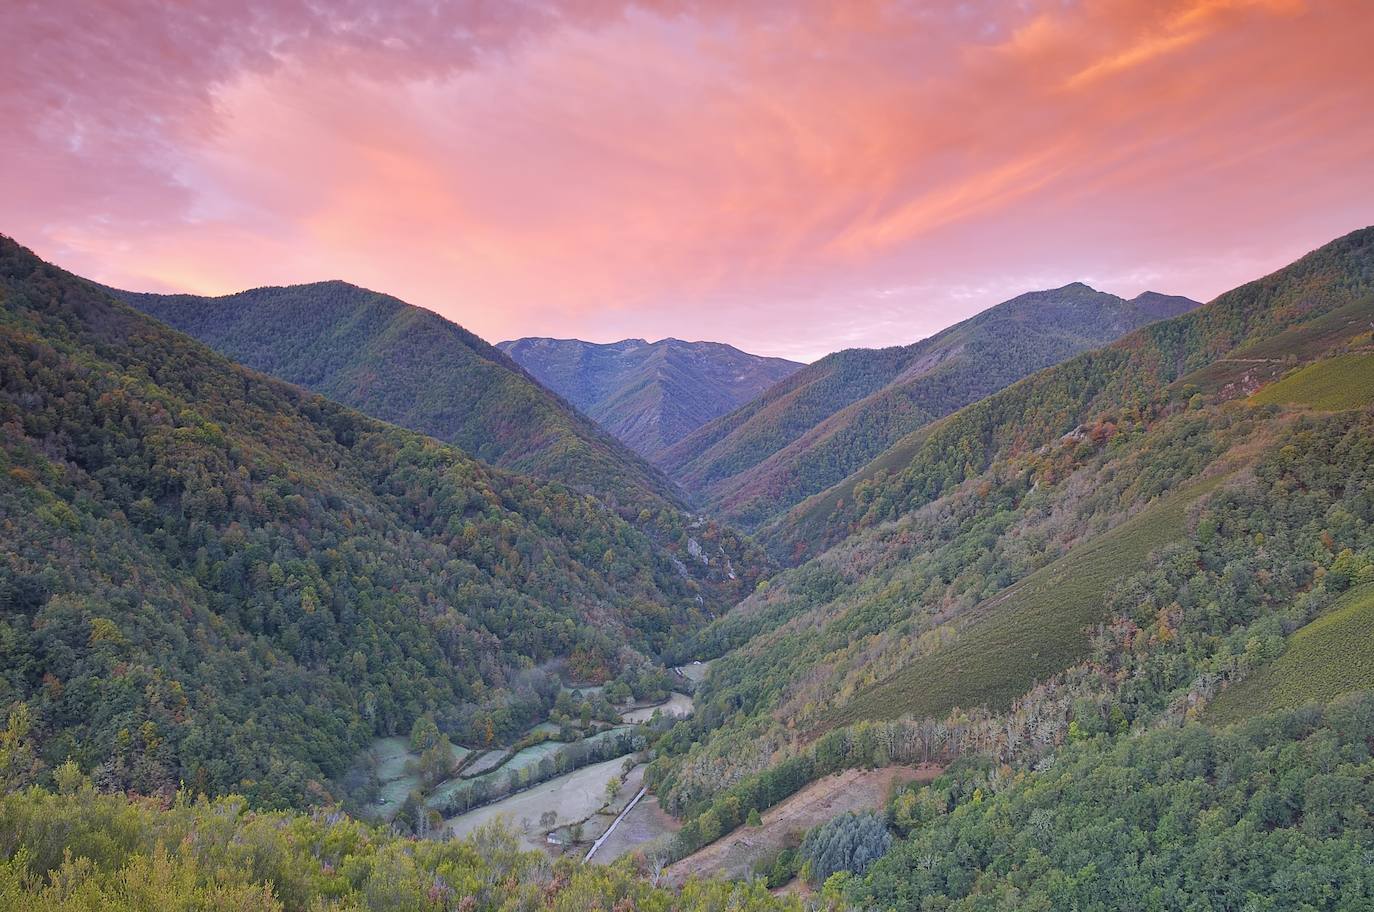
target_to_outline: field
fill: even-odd
[[[505,760],[507,751],[501,749],[486,750],[463,771],[464,778],[473,778],[502,764]]]
[[[681,883],[693,876],[740,878],[748,874],[756,862],[781,849],[791,840],[797,840],[808,830],[847,811],[882,808],[895,786],[917,780],[928,781],[940,773],[936,767],[918,768],[891,766],[873,770],[850,769],[815,781],[762,815],[763,825],[758,827],[743,826],[667,868],[665,872],[670,883]]]
[[[1276,382],[1261,389],[1250,398],[1254,404],[1298,404],[1331,411],[1363,407],[1374,403],[1374,352],[1359,352],[1340,355],[1308,365]]]
[[[605,784],[614,776],[619,776],[624,765],[624,758],[617,758],[588,766],[548,781],[494,803],[446,820],[446,828],[457,836],[467,835],[480,826],[504,817],[522,837],[528,847],[542,847],[544,843],[543,832],[547,827],[540,827],[540,816],[550,809],[556,813],[558,826],[585,820],[595,814],[606,803]],[[621,796],[626,800],[633,795],[626,786]]]
[[[622,713],[622,719],[627,723],[635,724],[648,722],[653,716],[655,712],[661,712],[665,717],[682,718],[692,715],[694,703],[692,698],[683,694],[673,692],[667,701],[660,704],[628,710]]]
[[[377,803],[368,807],[370,812],[381,817],[390,817],[400,806],[411,791],[419,788],[420,780],[417,773],[407,771],[407,764],[412,760],[418,763],[419,756],[410,751],[408,738],[400,736],[377,739],[369,749],[377,763],[377,773],[381,786]],[[455,761],[460,761],[470,752],[460,747],[455,747]]]
[[[696,661],[680,667],[676,669],[684,678],[694,683],[701,683],[705,678],[710,669],[711,661]]]
[[[1221,693],[1208,708],[1205,718],[1215,724],[1228,724],[1273,711],[1294,708],[1309,703],[1324,703],[1349,692],[1374,687],[1374,586],[1364,586],[1347,594],[1329,611],[1295,632],[1282,656]]]
[[[895,719],[906,715],[941,716],[956,706],[988,705],[1003,709],[1037,682],[1048,678],[1084,657],[1089,645],[1089,628],[1104,619],[1104,598],[1110,585],[1135,571],[1154,549],[1184,536],[1189,505],[1221,483],[1220,477],[1192,484],[1165,497],[1113,529],[1080,546],[980,605],[976,616],[950,645],[921,657],[827,715],[821,722],[824,728],[870,719]]]
[[[554,759],[567,745],[560,741],[546,740],[517,752],[504,762],[499,762],[507,755],[503,752],[494,751],[482,757],[461,777],[448,780],[438,785],[426,801],[426,806],[437,809],[441,808],[453,795],[472,788],[477,783],[499,783],[512,774],[537,766],[545,759]],[[585,743],[592,744],[612,737],[629,727],[623,725],[610,728],[586,738]]]
[[[609,864],[623,855],[647,845],[660,838],[676,832],[682,825],[661,808],[656,796],[646,795],[625,818],[597,852],[593,859],[595,863]],[[626,792],[630,790],[632,783],[627,782]]]

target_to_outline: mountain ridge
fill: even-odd
[[[286,286],[263,286],[223,296],[169,295],[112,290],[120,299],[254,369],[305,387],[382,419],[438,438],[489,464],[563,481],[632,511],[658,500],[680,507],[684,494],[660,472],[540,383],[506,354],[453,321],[389,295],[337,280]]]
[[[488,466],[452,445],[387,423],[240,364],[0,236],[0,687],[0,700],[24,706],[48,769],[73,757],[102,789],[171,796],[179,784],[209,795],[237,791],[264,807],[331,802],[331,788],[373,737],[401,733],[427,712],[456,740],[479,744],[514,738],[550,711],[564,669],[576,681],[601,680],[638,666],[720,607],[720,594],[684,571],[695,527],[679,512],[667,516],[678,537],[666,543],[666,527],[644,531],[568,485]],[[754,581],[741,566],[737,583],[716,561],[711,570],[747,590]]]
[[[669,337],[651,343],[643,339],[625,339],[606,344],[546,337],[525,337],[496,345],[546,386],[558,393],[619,439],[650,460],[700,426],[742,404],[803,366],[794,361],[753,355],[726,343],[703,341],[691,342]]]
[[[1117,337],[1137,327],[1199,306],[1188,298],[1146,292],[1128,301],[1077,282],[1059,288],[1022,294],[909,345],[877,349],[846,349],[814,362],[739,409],[708,424],[665,452],[657,462],[684,488],[724,518],[749,530],[757,529],[802,500],[844,478],[908,432],[1042,368]]]
[[[814,778],[842,768],[889,763],[897,747],[925,760],[975,755],[981,763],[1029,768],[1077,741],[1167,727],[1196,718],[1223,689],[1288,653],[1291,633],[1324,613],[1344,591],[1374,582],[1374,509],[1369,478],[1374,455],[1374,229],[1345,235],[1186,314],[1156,322],[1034,374],[919,429],[854,475],[764,529],[764,542],[778,551],[796,544],[795,564],[698,634],[678,658],[715,659],[697,700],[721,709],[724,719],[686,731],[654,772],[662,807],[687,815],[676,851],[687,854],[768,809]],[[1322,661],[1334,638],[1308,637],[1307,652],[1278,667],[1280,684],[1302,674],[1299,662]],[[1368,686],[1362,674],[1331,675],[1323,699]],[[1247,708],[1267,706],[1268,695],[1249,693]]]

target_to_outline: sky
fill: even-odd
[[[756,353],[809,360],[842,347],[906,344],[1018,293],[1079,281],[1128,297],[1147,289],[1208,299],[1374,219],[1374,13],[1368,0],[747,0],[549,0],[335,0],[3,0],[4,51],[0,61],[0,231],[75,272],[126,289],[220,294],[257,286],[341,278],[434,310],[494,342],[529,334],[608,341],[667,337],[724,341]]]

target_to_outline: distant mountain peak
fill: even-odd
[[[1192,309],[1198,302],[1166,296],[1129,302],[1079,281],[1058,288],[1025,292],[915,343],[880,349],[849,349],[818,360],[755,400],[699,429],[663,454],[658,463],[689,492],[733,522],[754,528],[808,496],[837,482],[909,432],[1073,354],[1105,344],[1142,325]]]
[[[548,388],[567,399],[627,445],[650,458],[712,419],[732,410],[801,367],[794,362],[749,354],[722,342],[689,342],[670,336],[654,342],[634,338],[611,343],[525,338],[500,343],[498,347]]]

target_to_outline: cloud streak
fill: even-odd
[[[1356,0],[1102,0],[1082,3],[660,2],[317,4],[284,0],[83,3],[21,1],[13,19],[14,53],[0,59],[1,172],[0,228],[73,269],[127,287],[223,292],[254,285],[344,277],[434,309],[493,340],[525,334],[718,338],[761,352],[813,358],[837,344],[890,344],[917,338],[991,303],[1015,277],[1150,276],[1160,290],[1206,297],[1374,218],[1374,72],[1367,54],[1374,28]]]

